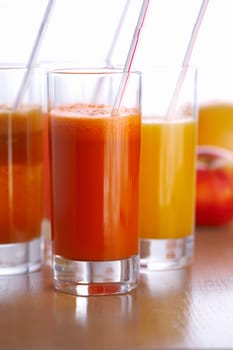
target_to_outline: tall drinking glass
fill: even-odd
[[[100,295],[122,293],[132,290],[137,286],[139,274],[138,197],[139,189],[140,133],[141,128],[140,95],[140,74],[135,72],[129,74],[120,108],[112,114],[114,103],[123,73],[117,70],[80,70],[76,69],[64,70],[59,69],[48,73],[49,136],[50,141],[52,202],[51,215],[51,224],[53,247],[53,262],[54,286],[58,290],[77,295]]]
[[[145,70],[142,76],[142,124],[141,147],[140,188],[140,263],[142,270],[165,269],[179,267],[187,264],[191,261],[193,253],[195,210],[195,170],[197,134],[196,89],[196,69],[189,67],[183,68],[155,67],[153,69]],[[179,76],[183,76],[183,82],[179,87],[177,84]],[[173,99],[174,95],[178,98]]]
[[[26,68],[19,66],[2,66],[0,69],[0,275],[22,273],[36,270],[41,266],[42,251],[41,232],[42,210],[42,126],[40,73],[38,69],[33,69],[31,74],[30,83],[21,100],[18,106],[15,105],[16,99],[20,89],[21,84],[26,72]]]

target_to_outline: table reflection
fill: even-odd
[[[66,338],[70,334],[73,338],[75,343],[80,346],[87,347],[91,344],[96,344],[96,349],[135,349],[135,344],[145,347],[174,346],[179,346],[179,344],[184,344],[189,322],[190,284],[191,268],[171,271],[164,271],[141,274],[141,279],[139,287],[134,291],[128,294],[123,295],[91,297],[76,297],[59,293],[54,293],[54,304],[53,308],[56,321],[56,336],[57,342],[61,341],[61,328],[63,335],[66,331]]]
[[[133,344],[132,332],[136,329],[137,319],[134,314],[137,313],[137,295],[133,292],[129,294],[110,296],[86,297],[76,297],[68,295],[62,295],[62,293],[54,293],[54,310],[57,326],[57,334],[56,338],[58,343],[60,343],[61,332],[60,328],[62,324],[62,333],[70,334],[76,344],[80,346],[87,347],[91,344],[96,344],[96,348],[106,349],[130,347],[131,342]]]
[[[141,275],[140,301],[140,318],[139,322],[140,332],[140,339],[142,339],[145,346],[166,346],[174,348],[185,343],[185,339],[189,325],[190,290],[191,267],[186,267],[188,268],[166,271],[155,271],[151,273],[146,273]]]

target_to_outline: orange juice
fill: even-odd
[[[196,129],[196,123],[190,119],[185,119],[173,121],[166,121],[153,118],[144,118],[142,125],[141,145],[140,186],[140,237],[146,239],[170,239],[182,238],[192,234],[194,225],[195,185]]]
[[[0,106],[0,244],[5,244],[21,242],[27,242],[41,235],[42,207],[42,121],[40,109],[36,107],[24,106],[18,111],[13,111],[5,106]]]
[[[111,108],[104,105],[95,105],[75,104],[59,107],[51,111],[49,119],[49,133],[51,149],[52,207],[51,219],[54,248],[54,253],[70,260],[93,261],[115,260],[129,257],[138,254],[138,201],[140,137],[141,119],[138,111],[133,109],[123,109],[123,114],[111,117]]]
[[[198,139],[198,145],[208,145],[215,146],[227,149],[233,151],[233,104],[227,103],[214,102],[211,104],[201,105],[199,109],[199,116]]]

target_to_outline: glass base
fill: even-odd
[[[57,255],[53,257],[54,285],[55,289],[69,294],[81,296],[108,295],[119,294],[128,292],[136,288],[139,278],[139,255],[132,256],[126,259],[107,261],[75,261],[66,259]]]
[[[44,264],[47,265],[52,266],[52,250],[51,231],[51,224],[50,220],[45,218],[42,223],[42,233],[44,241]]]
[[[34,271],[38,270],[41,266],[42,260],[42,247],[43,241],[41,237],[40,237],[28,242],[8,244],[0,244],[0,275],[9,275],[20,274]]]
[[[188,265],[192,262],[193,255],[194,241],[194,237],[195,236],[191,235],[184,238],[178,239],[140,239],[140,268],[141,272],[151,271],[155,270],[159,270],[174,269],[181,268]]]

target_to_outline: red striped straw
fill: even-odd
[[[199,30],[205,14],[209,1],[210,0],[203,0],[195,23],[192,32],[187,48],[185,54],[182,64],[182,68],[178,78],[176,84],[175,90],[172,96],[171,102],[170,102],[167,114],[167,119],[171,121],[177,99],[179,95],[182,85],[186,75],[189,63],[197,37]]]
[[[30,80],[30,78],[32,70],[42,39],[42,37],[45,31],[46,26],[52,10],[55,0],[48,0],[48,3],[40,26],[38,31],[37,36],[30,55],[27,65],[27,69],[23,78],[14,106],[15,111],[18,107],[22,99],[27,87]]]
[[[130,71],[133,61],[138,43],[141,31],[150,1],[151,0],[143,0],[142,6],[139,15],[138,19],[132,39],[126,60],[123,70],[123,75],[119,85],[115,100],[113,105],[112,114],[112,115],[116,114],[120,107],[121,103],[124,93],[128,79]]]

